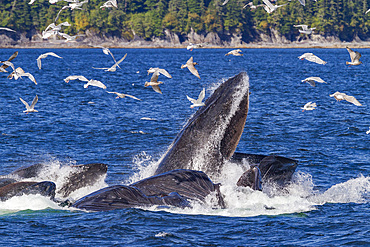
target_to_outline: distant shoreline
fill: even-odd
[[[132,49],[186,49],[186,45],[174,45],[142,44],[135,44],[135,43],[124,45],[120,44],[118,45],[111,42],[104,42],[99,44],[95,44],[82,42],[56,42],[31,42],[22,45],[20,44],[12,45],[0,46],[0,49],[71,49],[94,48],[93,45],[98,45],[107,47],[111,48]],[[324,43],[320,44],[316,42],[311,43],[295,43],[287,44],[265,43],[254,43],[242,45],[234,46],[228,46],[206,45],[203,47],[197,49],[267,49],[315,49],[344,48],[348,47],[355,48],[359,48],[370,49],[370,42],[352,42],[330,43]]]

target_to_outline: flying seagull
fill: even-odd
[[[235,49],[237,50],[233,50],[225,54],[225,56],[233,55],[236,56],[242,56],[244,55],[240,53],[243,52],[239,49]]]
[[[16,57],[17,57],[18,53],[18,51],[17,51],[13,53],[6,61],[10,62],[11,61]],[[1,68],[0,71],[1,72],[6,72],[6,71],[5,69],[9,67],[9,66],[4,63],[0,68]],[[4,62],[3,60],[2,62]]]
[[[159,87],[160,84],[164,84],[162,83],[164,82],[158,81],[158,78],[160,74],[161,73],[159,69],[157,69],[153,74],[149,82],[145,82],[145,87],[149,86],[153,86],[152,87],[154,91],[159,93],[162,94],[161,89]]]
[[[79,75],[75,76],[69,76],[63,80],[67,83],[71,80],[76,80],[76,79],[87,82],[88,83],[84,84],[84,88],[88,88],[88,86],[95,86],[104,89],[108,88],[103,84],[103,83],[97,80],[91,79],[90,80],[83,76]]]
[[[188,47],[187,45],[187,50],[193,51],[192,50],[194,49],[203,47],[203,44],[197,44],[189,43]]]
[[[101,48],[104,54],[108,55],[112,55],[111,56],[116,64],[117,62],[111,51],[109,50],[110,49],[102,46],[95,46],[93,47],[100,48]],[[120,68],[119,65],[118,67]]]
[[[204,99],[205,95],[205,88],[203,88],[203,89],[200,93],[198,97],[198,99],[194,100],[196,99],[190,98],[190,97],[186,95],[187,99],[193,104],[189,107],[191,108],[203,106],[205,105],[205,103],[201,101]]]
[[[199,73],[198,72],[195,67],[196,64],[197,66],[197,63],[195,62],[193,62],[193,57],[191,57],[186,63],[185,65],[181,65],[181,69],[182,69],[187,67],[191,73],[200,79]]]
[[[362,106],[362,104],[353,96],[349,96],[344,93],[336,92],[335,93],[330,95],[330,97],[334,97],[337,101],[340,101],[345,100],[351,103],[352,103],[357,106]]]
[[[294,27],[299,27],[303,28],[298,30],[298,31],[303,34],[312,34],[313,30],[317,29],[315,28],[317,27],[308,28],[308,25],[294,25]]]
[[[30,112],[38,112],[38,111],[34,109],[35,105],[36,104],[38,100],[38,96],[36,95],[33,100],[31,104],[31,106],[29,106],[29,105],[26,101],[21,98],[19,98],[26,107],[26,110],[24,111],[22,111],[28,114]]]
[[[153,68],[151,67],[148,71],[147,69],[148,75],[151,73],[155,73],[157,71],[161,74],[167,77],[168,78],[172,78],[172,76],[164,69],[157,68]]]
[[[351,66],[352,65],[358,65],[362,64],[362,62],[358,60],[361,58],[361,54],[357,51],[353,51],[353,50],[347,47],[346,46],[347,51],[348,51],[350,56],[351,62],[346,62],[346,64]]]
[[[303,108],[302,106],[301,109],[303,109],[302,112],[309,110],[314,110],[315,108],[316,107],[317,107],[316,103],[310,102],[306,103]]]
[[[304,53],[304,54],[298,57],[298,58],[302,60],[305,59],[311,62],[313,62],[319,64],[325,65],[328,62],[324,61],[312,53]]]
[[[22,79],[22,76],[26,76],[27,77],[33,82],[37,85],[37,83],[33,75],[29,73],[25,73],[25,71],[21,68],[20,67],[16,68],[11,74],[9,74],[7,78],[12,79],[14,78],[16,80],[20,78]]]
[[[326,82],[319,77],[309,77],[303,80],[302,81],[302,82],[306,82],[310,84],[311,86],[315,87],[315,81],[321,83],[328,83]]]
[[[102,8],[110,8],[115,7],[115,8],[119,7],[117,5],[117,1],[115,0],[110,0],[106,2],[101,6],[99,7]]]
[[[116,70],[117,65],[119,68],[119,64],[126,58],[127,54],[128,53],[126,53],[123,58],[122,58],[111,67],[109,68],[96,68],[92,67],[95,69],[104,69],[106,71],[113,72],[117,71]]]
[[[266,11],[266,12],[270,14],[271,13],[280,7],[287,5],[287,2],[286,4],[278,5],[274,5],[268,0],[263,0],[263,1],[265,5],[263,6]]]
[[[88,2],[88,0],[82,1],[84,2],[80,2],[77,0],[75,1],[74,1],[65,6],[61,7],[63,8],[58,12],[56,19],[55,17],[55,23],[59,18],[59,16],[62,11],[63,10],[69,8],[72,10],[77,9],[81,9],[82,5]]]
[[[142,100],[136,97],[128,94],[127,94],[115,92],[111,92],[107,91],[106,92],[111,94],[115,94],[118,96],[115,98],[119,99],[117,98],[123,98],[128,97],[132,98],[136,100]]]
[[[40,70],[41,68],[41,59],[45,58],[50,55],[51,56],[53,56],[59,58],[63,58],[53,52],[46,52],[48,53],[41,54],[37,59],[37,64]]]

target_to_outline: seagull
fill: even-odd
[[[34,109],[35,105],[36,104],[38,100],[38,96],[36,95],[33,100],[31,104],[31,106],[29,106],[29,105],[26,101],[21,98],[19,98],[26,107],[26,110],[24,111],[22,111],[28,114],[30,112],[38,112],[38,111]]]
[[[366,134],[370,134],[370,126],[368,131],[366,131]]]
[[[198,99],[194,100],[196,99],[190,98],[190,97],[186,95],[187,99],[193,104],[189,107],[191,108],[203,106],[205,106],[205,103],[201,101],[204,99],[205,95],[205,88],[203,88],[203,89],[200,93],[198,97]]]
[[[108,93],[115,94],[118,96],[115,98],[119,99],[117,98],[123,98],[128,97],[138,100],[142,100],[134,96],[127,94],[115,92],[113,92],[105,91]]]
[[[309,77],[303,80],[302,81],[302,82],[306,82],[310,84],[311,86],[315,87],[315,81],[321,83],[328,83],[326,82],[319,77]]]
[[[153,68],[151,67],[148,71],[147,69],[148,75],[151,73],[155,73],[157,71],[161,74],[167,77],[168,78],[172,78],[172,76],[164,69],[157,68]]]
[[[45,58],[50,55],[51,56],[53,56],[59,58],[63,58],[53,52],[46,52],[48,53],[41,54],[37,59],[37,64],[40,70],[41,68],[41,59]]]
[[[162,83],[164,82],[158,81],[159,74],[160,76],[160,71],[158,70],[156,70],[153,74],[150,80],[150,82],[145,82],[145,87],[149,86],[153,86],[152,87],[154,91],[159,93],[162,94],[161,89],[159,87],[160,84],[164,84]]]
[[[308,25],[293,25],[293,27],[302,27],[302,31],[301,29],[299,30],[298,31],[303,34],[312,34],[313,30],[317,29],[315,28],[317,27],[308,28]]]
[[[7,78],[12,79],[14,78],[16,80],[20,78],[22,78],[22,76],[26,76],[37,85],[37,83],[33,75],[29,73],[25,73],[23,69],[19,67],[17,68],[10,74],[9,74]]]
[[[72,25],[67,22],[64,22],[57,25],[54,24],[56,23],[51,23],[42,33],[42,39],[47,39],[52,36],[57,35],[59,31],[61,31],[62,26],[70,26]]]
[[[312,53],[304,53],[304,54],[298,57],[298,58],[302,60],[305,59],[311,62],[317,63],[318,64],[322,64],[324,65],[328,62],[324,61]]]
[[[126,53],[123,58],[122,58],[111,67],[109,68],[96,68],[92,67],[95,69],[104,69],[106,71],[113,72],[117,71],[116,70],[117,65],[119,68],[119,64],[126,58],[127,54],[128,53]]]
[[[253,2],[249,2],[249,3],[243,6],[243,8],[245,8],[249,6],[249,8],[253,10],[256,9],[258,8],[256,7],[261,7],[266,6],[264,4],[254,5]]]
[[[330,95],[330,97],[334,97],[337,101],[340,101],[345,100],[351,103],[352,103],[357,106],[362,106],[362,104],[353,96],[349,96],[344,93],[336,92],[335,93]]]
[[[57,34],[61,36],[66,39],[65,42],[70,42],[75,41],[77,37],[82,36],[86,36],[82,34],[80,34],[72,36],[69,35],[64,33],[58,32]]]
[[[346,62],[346,64],[351,66],[352,65],[358,65],[362,64],[362,62],[358,60],[361,58],[361,54],[357,51],[353,51],[353,50],[347,47],[346,46],[347,51],[348,51],[350,56],[351,62]]]
[[[117,5],[117,1],[115,0],[110,0],[106,2],[101,6],[99,7],[101,8],[105,8],[103,7],[109,8],[113,7],[117,8],[118,7]]]
[[[197,44],[189,43],[188,47],[187,45],[187,50],[190,50],[191,51],[196,48],[200,48],[203,47],[203,44]]]
[[[12,62],[8,61],[0,61],[0,63],[2,63],[8,67],[10,66],[13,70],[14,72],[15,68],[14,65]],[[6,70],[1,67],[0,67],[2,70],[2,72],[8,72]]]
[[[9,28],[4,27],[0,27],[0,30],[3,30],[12,32],[16,32],[16,31]]]
[[[368,9],[365,13],[365,15],[370,12],[370,9]]]
[[[107,55],[111,55],[111,56],[116,64],[117,62],[115,58],[109,49],[110,48],[108,48],[101,46],[94,46],[92,47],[101,48],[103,52],[103,53]],[[119,65],[118,67],[120,68]]]
[[[86,0],[82,2],[77,1],[73,2],[72,2],[67,5],[62,7],[62,8],[58,13],[56,18],[55,19],[55,23],[58,20],[59,16],[62,11],[63,10],[69,8],[72,10],[77,9],[81,9],[82,5],[88,2],[88,0]]]
[[[268,0],[261,0],[263,1],[265,5],[263,6],[267,13],[271,13],[276,10],[276,9],[285,5],[287,5],[287,2],[286,4],[278,5],[272,5],[272,3]]]
[[[225,56],[233,55],[236,56],[242,56],[244,55],[240,53],[243,52],[239,49],[235,49],[237,50],[233,50],[225,54]]]
[[[18,51],[17,51],[13,53],[6,61],[10,62],[11,61],[16,57],[17,57],[18,53]],[[9,66],[4,63],[0,68],[0,72],[6,72],[6,71],[5,69],[9,67]],[[3,60],[2,63],[4,62]]]
[[[315,108],[316,107],[317,107],[316,103],[310,102],[306,103],[303,108],[302,106],[301,109],[303,109],[302,112],[309,110],[314,110]]]
[[[88,88],[88,86],[95,86],[104,89],[108,88],[103,84],[103,83],[97,80],[91,79],[90,80],[83,76],[79,75],[75,76],[69,76],[63,80],[67,83],[71,80],[76,80],[76,79],[87,82],[88,83],[84,84],[84,88]]]
[[[54,24],[56,23],[53,23],[49,24],[47,28],[46,27],[45,32],[49,30],[50,28],[53,31],[59,31],[57,32],[61,31],[62,26],[71,26],[71,23],[70,25],[67,21],[62,23],[61,23],[57,25]]]
[[[187,67],[191,73],[200,79],[199,73],[198,72],[195,67],[196,64],[197,66],[197,63],[193,62],[193,57],[191,57],[186,63],[185,65],[181,65],[181,69],[185,68]]]

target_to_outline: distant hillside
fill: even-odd
[[[152,41],[156,39],[173,39],[169,42],[181,43],[190,39],[189,35],[204,41],[221,45],[225,42],[255,42],[271,35],[278,36],[287,42],[308,38],[304,35],[299,33],[297,28],[292,25],[305,24],[316,28],[315,33],[323,37],[336,37],[339,41],[365,40],[370,39],[370,13],[364,14],[370,7],[370,0],[306,0],[306,5],[302,6],[298,0],[279,0],[278,4],[288,4],[269,14],[261,7],[254,10],[242,7],[250,1],[246,0],[230,0],[226,5],[222,6],[222,0],[117,0],[119,8],[99,8],[106,1],[98,0],[89,0],[82,8],[73,10],[67,9],[63,10],[57,23],[68,21],[72,26],[63,28],[62,32],[72,35],[79,34],[87,34],[91,36],[113,38],[130,41],[137,39],[145,41]],[[29,0],[3,0],[0,6],[0,27],[6,27],[16,30],[17,34],[0,31],[0,35],[5,34],[14,39],[20,39],[20,34],[29,39],[42,32],[49,24],[53,23],[60,9],[69,3],[63,1],[52,5],[46,0],[36,0],[32,5],[28,4]],[[262,4],[262,0],[252,0],[255,5]]]

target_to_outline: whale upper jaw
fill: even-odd
[[[249,105],[249,77],[245,72],[241,72],[220,85],[210,97],[205,101],[205,105],[196,112],[189,120],[175,139],[164,156],[161,159],[155,174],[159,174],[177,169],[188,169],[202,171],[211,177],[211,178],[218,175],[225,161],[230,159],[237,146],[244,128],[247,116]]]

